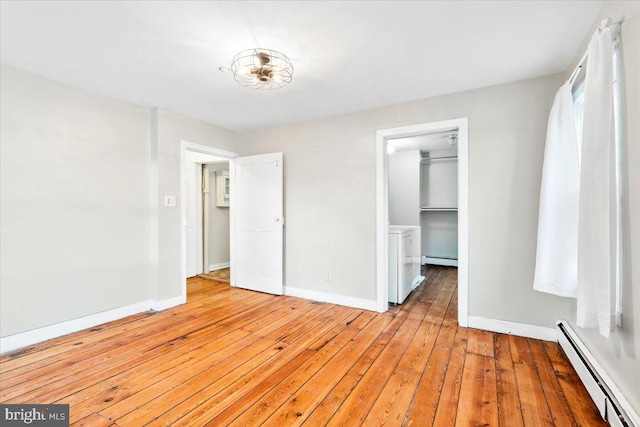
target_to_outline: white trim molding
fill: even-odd
[[[434,258],[423,256],[422,257],[422,264],[440,265],[445,266],[458,266],[458,260],[454,259],[438,258]]]
[[[500,333],[513,335],[536,339],[556,342],[556,330],[552,328],[533,325],[475,316],[468,316],[468,327],[477,329],[481,329]]]
[[[376,131],[376,304],[376,310],[381,313],[388,309],[388,184],[388,166],[387,143],[389,139],[415,136],[444,131],[458,130],[458,324],[464,327],[468,326],[468,263],[468,226],[469,216],[468,209],[469,185],[468,156],[468,119],[464,117],[441,121],[405,126]]]
[[[226,268],[230,267],[230,262],[225,262],[223,263],[218,263],[210,265],[209,264],[208,270],[209,272]]]
[[[161,311],[187,302],[180,296],[162,300],[148,300],[70,320],[36,329],[0,338],[0,354],[4,354],[15,350],[89,328],[150,310],[157,311]]]
[[[372,311],[378,311],[377,303],[376,301],[322,292],[286,286],[284,288],[284,295],[294,297],[339,305]]]
[[[175,297],[161,300],[157,300],[151,301],[150,309],[157,311],[162,311],[176,306],[181,305],[186,303],[186,296],[180,295]]]

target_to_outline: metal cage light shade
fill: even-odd
[[[271,49],[260,49],[256,48],[243,51],[237,54],[234,58],[230,68],[234,75],[235,80],[243,86],[257,89],[266,90],[277,89],[285,86],[291,82],[293,73],[293,65],[290,59],[282,53]]]

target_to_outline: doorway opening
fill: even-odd
[[[467,327],[468,317],[468,123],[466,118],[448,120],[377,131],[377,306],[380,313],[387,310],[388,302],[411,291],[411,276],[408,282],[408,292],[402,290],[403,277],[391,277],[389,273],[395,271],[389,257],[390,243],[390,232],[407,233],[407,241],[414,240],[419,241],[400,250],[411,250],[403,259],[412,259],[412,268],[404,266],[408,275],[416,262],[418,278],[421,264],[458,266],[458,325]],[[416,236],[411,237],[409,228],[416,228]],[[389,288],[389,283],[394,284],[394,295]],[[390,173],[397,174],[390,184]],[[418,247],[417,252],[409,247]]]
[[[181,168],[181,226],[183,297],[187,295],[186,284],[188,278],[211,273],[226,282],[232,283],[233,247],[232,219],[230,214],[231,204],[232,172],[236,153],[184,141],[181,144],[180,160]]]

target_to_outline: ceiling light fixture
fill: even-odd
[[[232,72],[236,81],[243,86],[256,89],[267,90],[277,89],[285,86],[291,82],[293,73],[293,65],[290,59],[282,53],[274,50],[268,49],[256,48],[243,51],[236,55],[233,60],[230,68],[224,67],[219,68],[222,71],[228,71]]]

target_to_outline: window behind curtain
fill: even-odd
[[[622,167],[621,144],[621,93],[620,58],[619,51],[620,41],[618,33],[613,41],[613,83],[614,133],[615,155],[616,209],[616,257],[615,261],[616,275],[616,325],[621,328],[622,300],[622,209],[622,188],[621,173]],[[576,132],[578,143],[578,152],[581,153],[583,127],[585,92],[585,84],[584,73],[581,72],[577,79],[572,92],[573,97]]]

